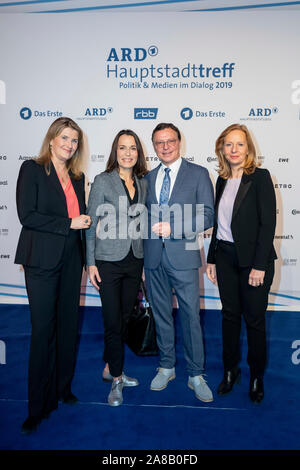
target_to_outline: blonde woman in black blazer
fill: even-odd
[[[23,265],[30,309],[32,330],[31,337],[28,379],[28,407],[29,415],[22,427],[22,433],[27,434],[36,430],[42,419],[48,416],[57,406],[59,399],[66,403],[73,404],[78,400],[71,392],[71,385],[75,364],[80,288],[85,247],[83,230],[90,226],[90,217],[86,215],[84,183],[84,176],[81,170],[83,154],[83,133],[75,122],[68,118],[62,117],[53,122],[47,132],[38,158],[24,162],[20,169],[17,185],[17,210],[22,227],[14,263]]]
[[[268,295],[274,275],[274,262],[276,255],[273,245],[276,221],[276,204],[273,184],[268,170],[258,168],[255,147],[247,127],[243,125],[233,124],[224,130],[216,141],[216,153],[218,157],[219,175],[216,185],[215,222],[207,259],[207,277],[218,286],[222,305],[222,326],[224,377],[218,388],[220,396],[231,391],[234,383],[239,381],[241,373],[239,366],[240,353],[239,346],[240,340],[241,318],[245,319],[248,343],[248,362],[250,369],[250,377],[249,396],[252,401],[259,403],[264,397],[263,377],[266,363],[266,347],[265,314],[268,302]]]

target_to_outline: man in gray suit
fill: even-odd
[[[175,335],[173,314],[173,288],[177,297],[183,336],[184,352],[189,377],[188,386],[193,389],[198,399],[207,402],[214,400],[212,394],[203,376],[204,366],[204,354],[202,332],[200,323],[199,274],[198,269],[201,265],[200,249],[197,240],[197,235],[213,225],[214,205],[213,187],[206,169],[181,158],[180,153],[181,135],[179,129],[171,123],[161,123],[154,130],[152,134],[153,145],[161,164],[147,175],[148,187],[146,203],[148,211],[148,237],[144,242],[144,264],[146,281],[153,310],[157,334],[157,340],[160,352],[160,366],[157,374],[151,382],[151,390],[162,390],[167,386],[169,381],[175,378]]]

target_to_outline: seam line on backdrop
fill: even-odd
[[[248,5],[243,5],[227,7],[210,8],[202,9],[196,9],[184,10],[186,11],[193,12],[197,11],[202,12],[225,11],[239,10],[244,9],[248,9],[267,8],[274,7],[287,6],[300,5],[300,1],[292,1],[290,2],[266,3],[262,4]]]
[[[25,0],[27,1],[5,2],[4,3],[2,2],[0,3],[0,7],[15,6],[27,5],[34,4],[46,3],[61,2],[67,2],[72,0]]]
[[[200,1],[202,0],[157,0],[159,1],[139,2],[129,3],[125,4],[107,5],[102,5],[87,7],[78,8],[74,8],[59,10],[40,11],[34,13],[49,13],[58,12],[81,11],[99,9],[109,9],[122,8],[142,6],[147,6],[165,4],[183,3]],[[25,1],[14,2],[10,2],[0,3],[0,7],[14,6],[29,5],[41,4],[57,2],[68,2],[72,0],[23,0]]]
[[[133,407],[142,407],[165,408],[181,408],[186,409],[186,408],[202,410],[215,410],[236,411],[248,411],[248,408],[228,408],[222,407],[202,406],[180,405],[166,405],[144,404],[124,404],[124,402],[122,406]],[[110,406],[107,402],[83,402],[79,401],[78,404],[89,405],[93,405]],[[28,402],[28,400],[24,400],[4,398],[0,398],[0,402]]]
[[[108,5],[89,7],[75,8],[55,10],[39,11],[34,11],[29,13],[67,13],[87,11],[104,10],[108,10],[120,8],[141,7],[146,6],[153,6],[163,4],[185,3],[187,2],[200,1],[198,0],[162,0],[155,2],[146,2],[134,3],[115,5]],[[300,1],[296,1],[292,2],[282,2],[269,4],[265,4],[247,5],[241,6],[225,7],[206,9],[192,9],[180,10],[180,12],[207,12],[228,11],[246,9],[269,8],[285,6],[300,5]]]

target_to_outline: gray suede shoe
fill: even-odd
[[[175,368],[170,369],[162,368],[157,368],[158,372],[156,376],[154,378],[151,383],[150,389],[153,390],[158,391],[162,390],[167,387],[169,381],[170,381],[176,378],[175,372]]]
[[[201,375],[193,377],[189,377],[188,382],[188,387],[194,390],[196,397],[200,400],[204,402],[209,402],[213,401],[213,396],[211,391],[202,375]]]

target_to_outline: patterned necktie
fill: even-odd
[[[168,204],[169,199],[170,187],[170,182],[171,184],[169,172],[170,174],[170,168],[165,168],[165,174],[162,185],[160,195],[159,205],[164,205]]]

